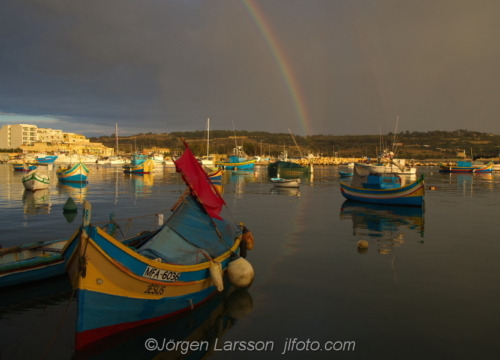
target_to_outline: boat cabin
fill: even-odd
[[[362,184],[364,189],[375,189],[373,190],[382,189],[392,189],[401,187],[401,178],[393,174],[378,174],[374,173],[367,176],[367,181]]]

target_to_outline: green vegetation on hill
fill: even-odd
[[[460,129],[455,131],[440,131],[418,132],[403,131],[396,135],[397,155],[401,158],[426,159],[431,158],[456,158],[458,152],[466,152],[468,158],[473,153],[474,157],[495,157],[499,155],[500,149],[500,135],[472,131]],[[316,155],[329,156],[337,155],[343,157],[375,157],[380,148],[382,143],[382,147],[392,149],[394,140],[394,133],[389,133],[381,137],[377,135],[346,135],[342,136],[328,135],[294,136],[299,147],[304,155],[310,152]],[[300,156],[300,152],[289,133],[278,133],[237,131],[235,140],[233,131],[227,130],[210,130],[210,153],[231,153],[236,144],[243,147],[247,154],[252,155],[277,156],[286,148],[290,156]],[[181,138],[187,140],[196,155],[206,155],[206,143],[207,135],[206,131],[192,131],[190,132],[175,132],[168,134],[141,133],[136,135],[119,138],[119,146],[121,151],[131,152],[135,150],[149,149],[154,147],[171,149],[172,153],[181,153],[183,148]],[[109,147],[115,147],[115,134],[89,139],[100,142]]]

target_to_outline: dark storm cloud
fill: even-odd
[[[295,77],[311,123],[303,124],[288,90],[277,63],[242,1],[224,0],[192,1],[123,1],[3,0],[0,16],[0,112],[37,116],[50,116],[77,133],[104,128],[113,129],[116,122],[131,132],[147,131],[160,132],[203,129],[206,117],[211,117],[213,128],[232,128],[231,119],[239,129],[287,132],[288,127],[298,133],[305,125],[314,133],[377,133],[380,125],[384,132],[393,130],[396,117],[401,116],[400,128],[412,130],[452,130],[460,128],[497,133],[499,77],[496,64],[500,48],[496,39],[500,22],[500,4],[496,1],[318,1],[278,0],[256,1],[286,58]]]

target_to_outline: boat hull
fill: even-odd
[[[135,252],[98,228],[86,227],[89,238],[88,243],[84,244],[85,239],[81,240],[81,248],[85,248],[85,255],[88,260],[85,270],[85,277],[79,275],[78,263],[79,259],[78,252],[74,253],[68,264],[67,269],[71,279],[76,279],[72,285],[78,289],[78,310],[75,348],[80,349],[100,339],[122,331],[160,320],[190,309],[200,304],[216,291],[211,279],[209,270],[210,262],[205,262],[194,265],[175,265],[154,261]],[[231,250],[214,259],[221,263],[223,271],[227,268],[231,251],[237,251],[241,238],[237,238]]]
[[[39,190],[46,189],[50,186],[50,179],[36,174],[36,172],[33,172],[33,173],[27,176],[23,177],[22,182],[22,183],[26,190],[35,191]]]
[[[217,166],[221,166],[225,169],[238,170],[250,170],[254,168],[256,160],[248,160],[250,161],[238,162],[217,162],[216,164]]]
[[[311,173],[311,166],[303,166],[299,164],[291,162],[285,161],[278,161],[269,164],[268,169],[268,174],[271,176],[278,176],[278,174],[307,174]]]
[[[20,171],[27,172],[32,171],[37,169],[37,166],[35,165],[30,165],[24,166],[27,164],[21,163],[13,163],[13,167],[15,171]]]
[[[403,187],[391,189],[374,189],[356,188],[341,182],[340,185],[342,194],[346,199],[356,201],[377,204],[415,206],[422,206],[425,192],[423,180],[418,180]]]
[[[154,161],[150,159],[149,159],[144,162],[140,164],[136,165],[130,164],[126,164],[122,167],[124,172],[127,173],[144,174],[148,174],[154,171]]]
[[[300,183],[298,180],[280,179],[272,179],[270,180],[276,187],[293,188],[298,188]]]
[[[46,164],[50,164],[55,162],[56,159],[57,161],[58,156],[44,156],[46,157],[41,157],[37,158],[37,160],[39,163]]]
[[[493,172],[494,170],[494,163],[490,163],[485,166],[480,167],[480,166],[465,167],[455,166],[455,167],[440,165],[440,169],[439,172],[442,173],[484,173]]]
[[[78,163],[69,169],[63,168],[56,170],[56,174],[60,182],[83,182],[87,181],[88,175],[90,171],[83,163]]]

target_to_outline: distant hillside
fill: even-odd
[[[397,134],[389,133],[381,137],[377,135],[349,135],[341,136],[329,135],[295,136],[298,149],[289,133],[277,133],[238,131],[236,140],[233,131],[227,130],[210,130],[210,153],[229,154],[236,145],[242,146],[248,155],[266,155],[277,156],[286,148],[289,156],[300,156],[300,150],[305,155],[309,152],[320,155],[329,156],[356,157],[368,156],[375,157],[381,146],[392,149],[395,141],[398,157],[419,159],[430,158],[455,158],[458,152],[465,151],[468,158],[472,152],[475,157],[495,157],[499,155],[500,149],[500,135],[476,132],[461,129],[449,132],[445,131],[413,132],[405,131]],[[132,152],[136,149],[140,150],[152,148],[168,148],[174,153],[182,152],[183,147],[180,138],[187,140],[194,153],[198,155],[206,155],[206,131],[194,131],[190,132],[175,132],[168,134],[143,133],[125,137],[119,137],[119,147],[121,151]],[[115,147],[115,134],[93,138],[89,138],[93,141],[100,142],[109,147]]]

